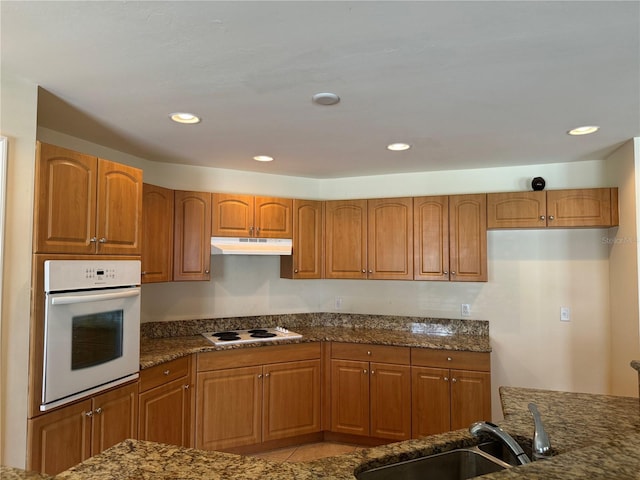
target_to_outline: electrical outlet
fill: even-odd
[[[560,307],[560,321],[569,322],[570,320],[570,308],[568,307]]]
[[[470,310],[470,304],[461,304],[461,315],[464,316],[469,316],[471,315]]]
[[[342,309],[343,303],[343,298],[341,297],[335,297],[335,309],[338,310]]]

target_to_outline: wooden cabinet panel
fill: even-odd
[[[414,279],[419,280],[449,281],[449,200],[447,196],[434,196],[432,197],[420,197],[414,198],[414,243],[415,247],[414,258]]]
[[[141,272],[142,283],[163,282],[170,282],[173,278],[172,266],[173,260],[173,246],[174,196],[173,190],[149,184],[143,184],[143,191],[142,240]]]
[[[293,201],[290,199],[271,197],[262,197],[256,196],[254,200],[255,230],[254,236],[265,238],[292,238],[293,233],[292,218]]]
[[[241,237],[286,238],[291,238],[293,234],[292,221],[292,210],[293,204],[292,200],[274,197],[264,197],[247,195],[212,193],[212,236]]]
[[[297,200],[293,201],[293,242],[292,255],[286,255],[280,256],[281,265],[280,270],[280,278],[299,279],[318,279],[323,277],[323,254],[324,228],[323,201]]]
[[[260,348],[235,349],[220,351],[205,352],[197,354],[197,372],[224,369],[247,366],[258,366],[272,363],[311,360],[320,358],[321,350],[320,342],[308,342],[308,343],[277,345],[270,345]]]
[[[190,357],[186,356],[181,358],[160,364],[153,367],[142,370],[139,377],[140,393],[148,390],[178,379],[182,379],[189,376],[190,368]]]
[[[412,434],[413,438],[446,432],[451,429],[451,416],[450,385],[448,381],[449,369],[442,369],[412,366],[411,370],[412,380]]]
[[[28,434],[30,441],[26,466],[28,470],[55,475],[89,458],[91,450],[91,417],[86,414],[92,412],[91,400],[87,400],[28,420]]]
[[[367,200],[368,216],[368,237],[367,250],[368,254],[367,269],[367,279],[413,279],[413,200],[410,196],[404,198],[373,199]]]
[[[546,192],[542,191],[526,191],[524,192],[498,193],[491,193],[487,194],[487,228],[491,229],[498,228],[538,228],[546,226]]]
[[[350,201],[325,201],[325,278],[345,278],[366,279],[367,247],[367,200],[352,200]]]
[[[442,350],[423,348],[411,348],[411,365],[437,367],[451,369],[451,368],[469,370],[490,372],[490,353],[486,352],[455,351],[449,350]]]
[[[490,373],[458,370],[451,370],[451,429],[454,430],[463,428],[467,428],[473,423],[477,421],[491,421],[491,388]]]
[[[370,432],[370,411],[368,362],[364,362],[344,360],[331,360],[331,428],[333,432],[368,436]]]
[[[93,397],[93,415],[91,455],[96,455],[110,447],[126,439],[137,438],[138,430],[138,385],[136,383]]]
[[[475,195],[458,195],[449,197],[449,224],[450,246],[450,278],[455,281],[487,281],[487,244],[486,211],[486,194],[477,194]]]
[[[370,429],[370,436],[390,439],[403,440],[411,438],[411,374],[409,365],[396,365],[371,362],[370,367],[370,406],[371,410]]]
[[[191,390],[187,377],[169,382],[140,394],[139,399],[139,439],[186,447],[190,447],[190,406]]]
[[[175,191],[174,200],[175,215],[174,220],[174,273],[173,277],[174,281],[195,280],[209,280],[210,276],[211,248],[210,244],[211,230],[211,194],[202,192]]]
[[[369,361],[409,365],[410,360],[410,349],[406,347],[396,346],[332,342],[331,347],[331,357],[337,359],[356,360],[369,362]]]
[[[610,227],[618,224],[617,213],[618,209],[617,200],[617,189],[601,188],[588,189],[558,190],[547,191],[547,227]],[[615,212],[612,217],[612,211]]]
[[[264,366],[263,419],[263,428],[262,441],[268,441],[321,431],[320,360],[309,360],[311,361],[291,362]]]
[[[261,407],[262,385],[262,367],[256,366],[197,373],[196,430],[195,448],[213,450],[218,450],[237,446],[254,444],[261,442]]]

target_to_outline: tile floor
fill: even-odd
[[[279,449],[250,455],[251,456],[277,462],[300,462],[309,461],[321,458],[339,455],[352,452],[363,447],[355,445],[332,442],[321,442]]]

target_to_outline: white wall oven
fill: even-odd
[[[45,262],[45,314],[43,380],[42,398],[40,410],[45,411],[137,378],[139,369],[140,305],[140,260],[50,260]]]

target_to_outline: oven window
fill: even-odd
[[[77,370],[102,364],[122,356],[123,352],[123,310],[112,311],[72,317],[72,370]]]

